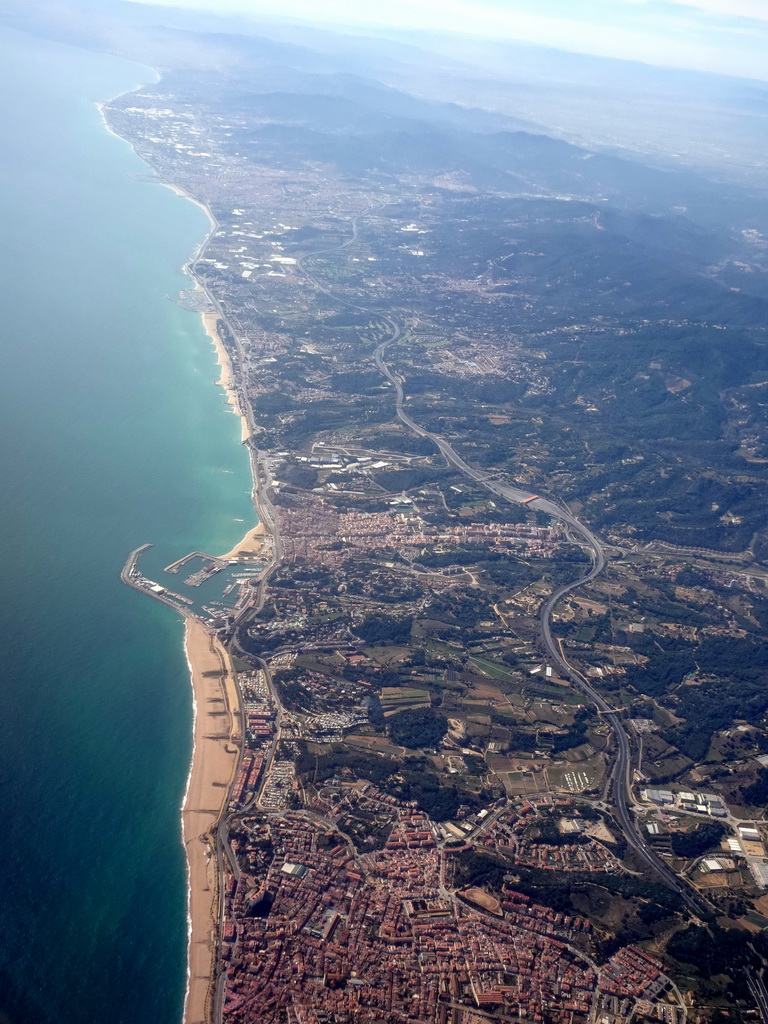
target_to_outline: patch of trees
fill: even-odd
[[[680,641],[666,642],[663,658],[651,648],[654,642],[651,638],[633,636],[631,640],[633,648],[649,655],[651,662],[643,667],[631,667],[628,671],[628,681],[641,692],[657,697],[677,687],[687,674],[697,669],[704,675],[716,677],[693,687],[681,687],[676,715],[684,720],[683,724],[664,732],[664,738],[694,761],[700,761],[706,756],[713,733],[728,727],[735,718],[743,718],[756,723],[768,710],[768,695],[764,683],[768,670],[768,643],[728,637],[709,637],[697,646]]]
[[[757,779],[749,785],[741,787],[740,791],[742,797],[747,804],[754,806],[763,806],[768,805],[768,769],[761,767],[759,770]]]
[[[383,470],[375,474],[373,478],[376,484],[388,491],[397,493],[426,485],[445,478],[451,471],[445,468],[415,467],[406,469]]]
[[[509,749],[513,751],[533,753],[537,748],[537,741],[535,733],[529,733],[519,728],[517,720],[492,708],[488,711],[493,722],[508,728],[510,732]]]
[[[685,719],[685,723],[664,733],[664,739],[673,744],[694,761],[705,759],[713,733],[729,727],[735,718],[745,718],[749,721],[758,721],[768,708],[768,694],[733,680],[718,680],[713,682],[706,682],[683,693],[676,714]]]
[[[488,765],[483,757],[473,754],[464,754],[463,757],[468,771],[471,775],[480,776],[485,776],[488,771]]]
[[[420,563],[426,566],[438,568],[456,565],[469,565],[474,564],[480,560],[489,558],[489,553],[486,546],[481,544],[473,545],[472,544],[454,548],[447,552],[426,552],[420,556]]]
[[[364,323],[360,313],[356,311],[342,311],[331,315],[323,320],[325,327],[342,328],[354,328],[362,330],[367,326],[367,321]]]
[[[311,225],[304,225],[291,233],[291,240],[295,242],[310,240],[316,238],[325,238],[324,230]]]
[[[467,628],[473,628],[482,620],[493,616],[492,606],[479,592],[448,592],[434,598],[427,611],[428,616],[442,622]]]
[[[420,748],[432,748],[437,746],[445,735],[448,728],[448,721],[444,715],[429,708],[415,708],[400,712],[391,719],[390,736],[393,743],[413,749]]]
[[[281,476],[284,481],[292,485],[301,489],[308,490],[313,488],[317,485],[318,477],[318,473],[314,468],[288,463],[281,470]]]
[[[433,820],[440,821],[454,817],[461,804],[480,807],[478,797],[454,785],[442,786],[430,762],[425,757],[406,758],[404,762],[388,757],[343,749],[337,749],[325,754],[313,755],[308,752],[305,744],[301,744],[299,754],[294,759],[298,773],[310,777],[318,784],[349,769],[359,778],[367,779],[383,790],[405,801],[415,800],[420,808]]]
[[[700,856],[719,843],[729,830],[726,826],[719,822],[705,822],[695,827],[691,832],[676,832],[671,835],[671,847],[674,855],[688,859]]]
[[[594,822],[602,819],[601,812],[589,804],[582,803],[578,805],[579,815],[586,820]]]
[[[582,708],[576,713],[573,724],[568,728],[565,734],[551,736],[553,753],[558,753],[579,746],[588,740],[587,730],[590,720],[594,717],[592,712],[587,708]]]
[[[768,666],[768,643],[764,642],[760,643],[732,637],[709,637],[701,644],[697,652],[697,660],[703,672],[723,676],[729,676],[737,681],[758,683],[763,679]]]
[[[358,423],[369,418],[368,414],[374,412],[365,406],[364,402],[353,402],[343,405],[333,401],[317,400],[303,409],[301,415],[282,425],[280,429],[280,445],[295,450],[300,450],[320,432],[339,429],[349,423]]]
[[[321,567],[293,565],[281,572],[272,586],[288,589],[306,588],[312,591],[326,589],[333,581],[333,576],[328,570]]]
[[[367,438],[368,447],[372,449],[408,454],[421,455],[434,455],[436,446],[427,438],[413,436],[398,427],[397,431],[369,434]]]
[[[259,395],[256,407],[256,412],[259,417],[266,416],[273,416],[287,411],[296,407],[294,402],[288,395],[281,391],[275,391]]]
[[[509,864],[490,854],[469,850],[460,852],[454,855],[454,883],[457,888],[465,888],[471,886],[476,886],[489,889],[497,892],[501,890],[505,874],[511,869]]]
[[[764,532],[755,538],[752,544],[755,560],[765,565],[768,560],[768,537]]]
[[[694,626],[703,626],[709,624],[710,620],[706,615],[676,600],[675,595],[674,584],[665,580],[657,580],[654,584],[655,589],[660,593],[653,595],[645,595],[642,599],[642,611],[644,615],[654,615],[665,621],[671,621]]]
[[[511,649],[508,649],[501,654],[501,661],[505,664],[511,667],[516,668],[522,664],[519,656],[517,652]]]
[[[442,821],[454,817],[462,804],[476,807],[480,806],[479,799],[473,794],[463,790],[454,784],[446,786],[441,784],[430,761],[424,757],[407,757],[397,772],[382,783],[382,789],[404,801],[416,801],[419,807],[433,820]]]
[[[531,583],[540,578],[542,564],[538,559],[535,566],[520,560],[497,553],[486,552],[483,559],[478,562],[478,567],[490,582],[499,586],[514,589]]]
[[[256,657],[261,657],[281,646],[290,638],[298,635],[292,631],[285,634],[279,633],[267,634],[257,631],[256,635],[251,635],[248,625],[244,624],[236,630],[236,640],[239,645],[246,653]]]
[[[315,756],[310,754],[303,745],[299,756],[294,760],[298,774],[311,774],[317,784],[335,776],[345,769],[349,769],[359,778],[367,779],[379,787],[383,784],[401,767],[399,761],[383,756],[339,749]]]
[[[754,521],[751,520],[748,524],[732,526],[716,525],[685,528],[662,522],[655,527],[656,536],[660,540],[686,547],[701,547],[713,550],[738,552],[744,550],[749,543],[753,534]]]
[[[382,732],[386,725],[386,721],[380,699],[377,693],[369,699],[367,707],[369,724],[377,731]]]
[[[761,969],[768,954],[768,939],[764,932],[753,934],[737,929],[723,929],[714,923],[706,927],[692,924],[674,934],[667,945],[667,953],[682,963],[693,966],[701,976],[707,978],[723,974],[732,979],[731,992],[734,996],[751,999],[746,982],[745,969]]]
[[[504,555],[494,558],[494,553],[488,553],[485,560],[479,563],[479,567],[492,582],[500,586],[512,588],[527,584],[543,577],[556,585],[567,583],[577,579],[580,571],[575,566],[584,567],[588,560],[586,554],[579,548],[562,546],[556,560],[537,560],[531,565],[520,559]]]
[[[351,370],[344,373],[333,374],[330,386],[332,390],[350,394],[369,394],[379,392],[382,387],[382,379],[378,372],[369,370]]]
[[[657,882],[647,880],[641,876],[627,875],[610,876],[610,891],[618,894],[627,899],[642,899],[655,904],[670,911],[676,911],[681,909],[683,905],[682,898],[677,891]],[[574,883],[578,885],[591,883],[602,884],[598,880],[600,876],[592,876],[588,873],[576,872],[573,877]],[[535,869],[537,880],[542,876],[547,877],[548,872]]]
[[[430,772],[407,770],[401,773],[402,781],[387,784],[384,788],[404,800],[415,800],[422,811],[435,821],[443,821],[454,817],[461,803],[466,801],[467,795],[454,786],[441,786],[435,775]]]
[[[709,589],[719,589],[720,585],[716,583],[706,574],[692,566],[686,566],[678,572],[675,581],[677,585],[689,587],[701,587]]]
[[[654,655],[648,644],[651,660],[646,666],[627,666],[627,679],[634,688],[651,697],[659,697],[680,684],[686,675],[695,670],[696,666],[692,648],[688,644],[684,650],[673,650],[669,644],[665,649],[663,657],[659,657],[658,648]],[[632,643],[633,649],[638,650],[641,645]]]
[[[384,603],[397,604],[416,600],[422,595],[422,589],[419,583],[405,577],[383,577],[378,573],[369,577],[368,584],[369,592],[375,599]],[[349,590],[353,590],[351,584]]]
[[[385,614],[374,614],[368,616],[355,628],[358,635],[369,645],[400,644],[407,644],[410,638],[413,619],[409,616],[401,619]]]
[[[455,854],[455,882],[458,887],[476,885],[499,891],[507,873],[513,872],[515,879],[512,884],[515,889],[539,903],[563,913],[584,913],[572,901],[572,894],[582,894],[588,898],[599,890],[607,889],[627,899],[641,900],[658,910],[646,912],[650,916],[669,916],[682,908],[682,900],[678,893],[660,884],[641,877],[618,875],[607,876],[583,872],[558,873],[540,869],[527,868],[507,861],[493,854],[471,850]]]
[[[289,711],[301,711],[308,710],[311,706],[311,698],[309,694],[298,681],[291,679],[280,678],[281,673],[275,674],[274,681],[282,703]]]
[[[268,622],[274,620],[277,615],[277,610],[273,601],[266,601],[260,611],[259,611],[253,615],[253,619],[263,622]]]

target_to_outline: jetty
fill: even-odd
[[[230,562],[216,557],[204,552],[195,550],[189,553],[164,568],[163,572],[172,573],[178,573],[182,567],[194,559],[198,558],[217,567],[217,571],[226,567]],[[146,548],[151,545],[145,545]]]
[[[193,600],[176,593],[145,577],[138,569],[138,560],[142,552],[150,548],[152,544],[146,543],[131,551],[123,566],[120,576],[122,581],[129,586],[160,601],[185,615],[191,614],[190,606],[194,604]]]

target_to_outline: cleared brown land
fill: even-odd
[[[463,891],[461,895],[470,902],[489,912],[498,916],[502,916],[499,900],[480,888],[473,887]]]

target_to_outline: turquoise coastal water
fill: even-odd
[[[214,353],[197,317],[165,299],[189,283],[179,269],[208,230],[203,212],[146,178],[146,169],[125,143],[106,132],[93,101],[109,98],[154,77],[150,69],[3,30],[0,34],[0,197],[1,253],[0,386],[0,570],[3,574],[0,613],[0,808],[3,818],[0,863],[0,1022],[15,1024],[168,1024],[179,1021],[185,986],[186,880],[179,816],[191,748],[191,695],[182,646],[182,627],[173,612],[123,587],[117,575],[129,549],[151,541],[161,565],[192,549],[227,550],[252,519],[249,472],[237,421],[212,383],[217,374]]]

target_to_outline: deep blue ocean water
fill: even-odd
[[[248,461],[239,441],[239,425],[212,382],[218,377],[214,354],[198,318],[165,298],[190,284],[180,269],[208,231],[203,211],[147,179],[147,169],[124,142],[106,132],[95,104],[155,78],[151,69],[4,30],[0,36],[0,613],[0,1021],[15,1024],[170,1024],[180,1019],[186,972],[186,881],[179,815],[191,748],[191,694],[182,645],[183,629],[174,612],[122,586],[118,574],[127,552],[146,541],[155,543],[154,559],[163,565],[192,549],[227,550],[252,522]]]

